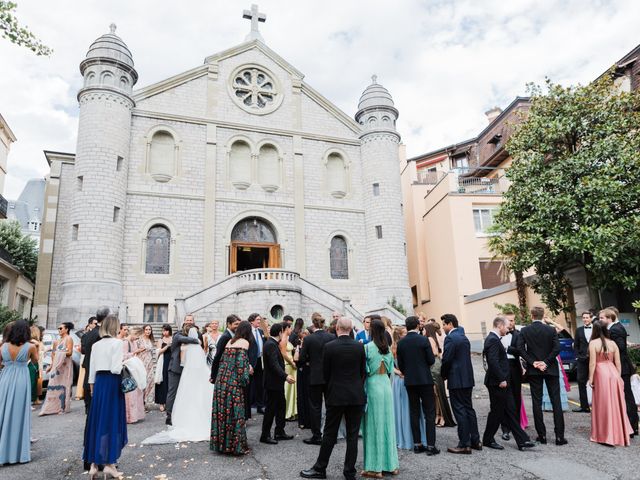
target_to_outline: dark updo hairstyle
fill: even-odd
[[[173,331],[171,325],[167,324],[164,324],[162,328],[163,331],[168,331],[169,333],[169,335],[173,335]]]
[[[12,323],[5,341],[14,345],[19,346],[24,344],[30,341],[31,337],[30,326],[26,320],[19,320]]]
[[[235,343],[238,339],[243,339],[247,340],[251,344],[254,340],[252,332],[252,327],[250,322],[246,320],[240,322],[236,330],[233,338],[230,342],[231,345]]]
[[[371,331],[371,338],[381,354],[384,355],[389,352],[389,345],[387,339],[385,324],[378,315],[372,315],[371,318],[370,333]]]
[[[69,332],[69,335],[74,328],[74,324],[71,322],[62,322],[62,324],[66,329],[68,334]]]

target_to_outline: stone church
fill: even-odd
[[[244,317],[255,310],[275,320],[286,314],[307,318],[314,310],[328,315],[335,309],[359,321],[366,312],[380,312],[400,321],[401,315],[388,304],[395,301],[410,311],[411,297],[408,281],[398,152],[400,137],[395,127],[398,112],[388,91],[373,78],[362,94],[353,119],[307,84],[302,73],[265,45],[257,26],[267,18],[254,7],[243,15],[251,21],[251,32],[242,44],[204,58],[204,64],[159,82],[134,90],[139,78],[131,52],[114,27],[91,44],[79,67],[84,83],[78,94],[79,122],[76,154],[45,151],[51,170],[47,180],[34,311],[48,327],[65,320],[83,324],[99,305],[113,305],[123,320],[132,323],[177,321],[192,311],[198,323],[236,313]]]

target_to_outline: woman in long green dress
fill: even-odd
[[[366,382],[367,406],[363,421],[364,469],[362,476],[373,478],[383,478],[383,472],[397,474],[399,470],[399,464],[396,441],[393,399],[392,387],[390,375],[393,370],[394,360],[385,333],[385,324],[378,318],[373,317],[371,323],[370,330],[372,341],[365,345],[365,349],[367,361],[367,378]]]

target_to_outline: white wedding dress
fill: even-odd
[[[209,382],[210,370],[206,361],[206,355],[202,347],[198,344],[189,344],[184,346],[184,366],[171,415],[173,426],[146,439],[141,443],[145,445],[154,444],[165,444],[189,441],[194,442],[210,440],[211,409],[214,386]],[[190,337],[197,338],[197,328],[192,328],[189,332]]]

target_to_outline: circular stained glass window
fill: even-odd
[[[232,75],[230,81],[230,93],[235,103],[246,111],[256,114],[264,114],[269,113],[278,108],[282,100],[282,94],[275,76],[262,67],[252,65],[239,68]]]

